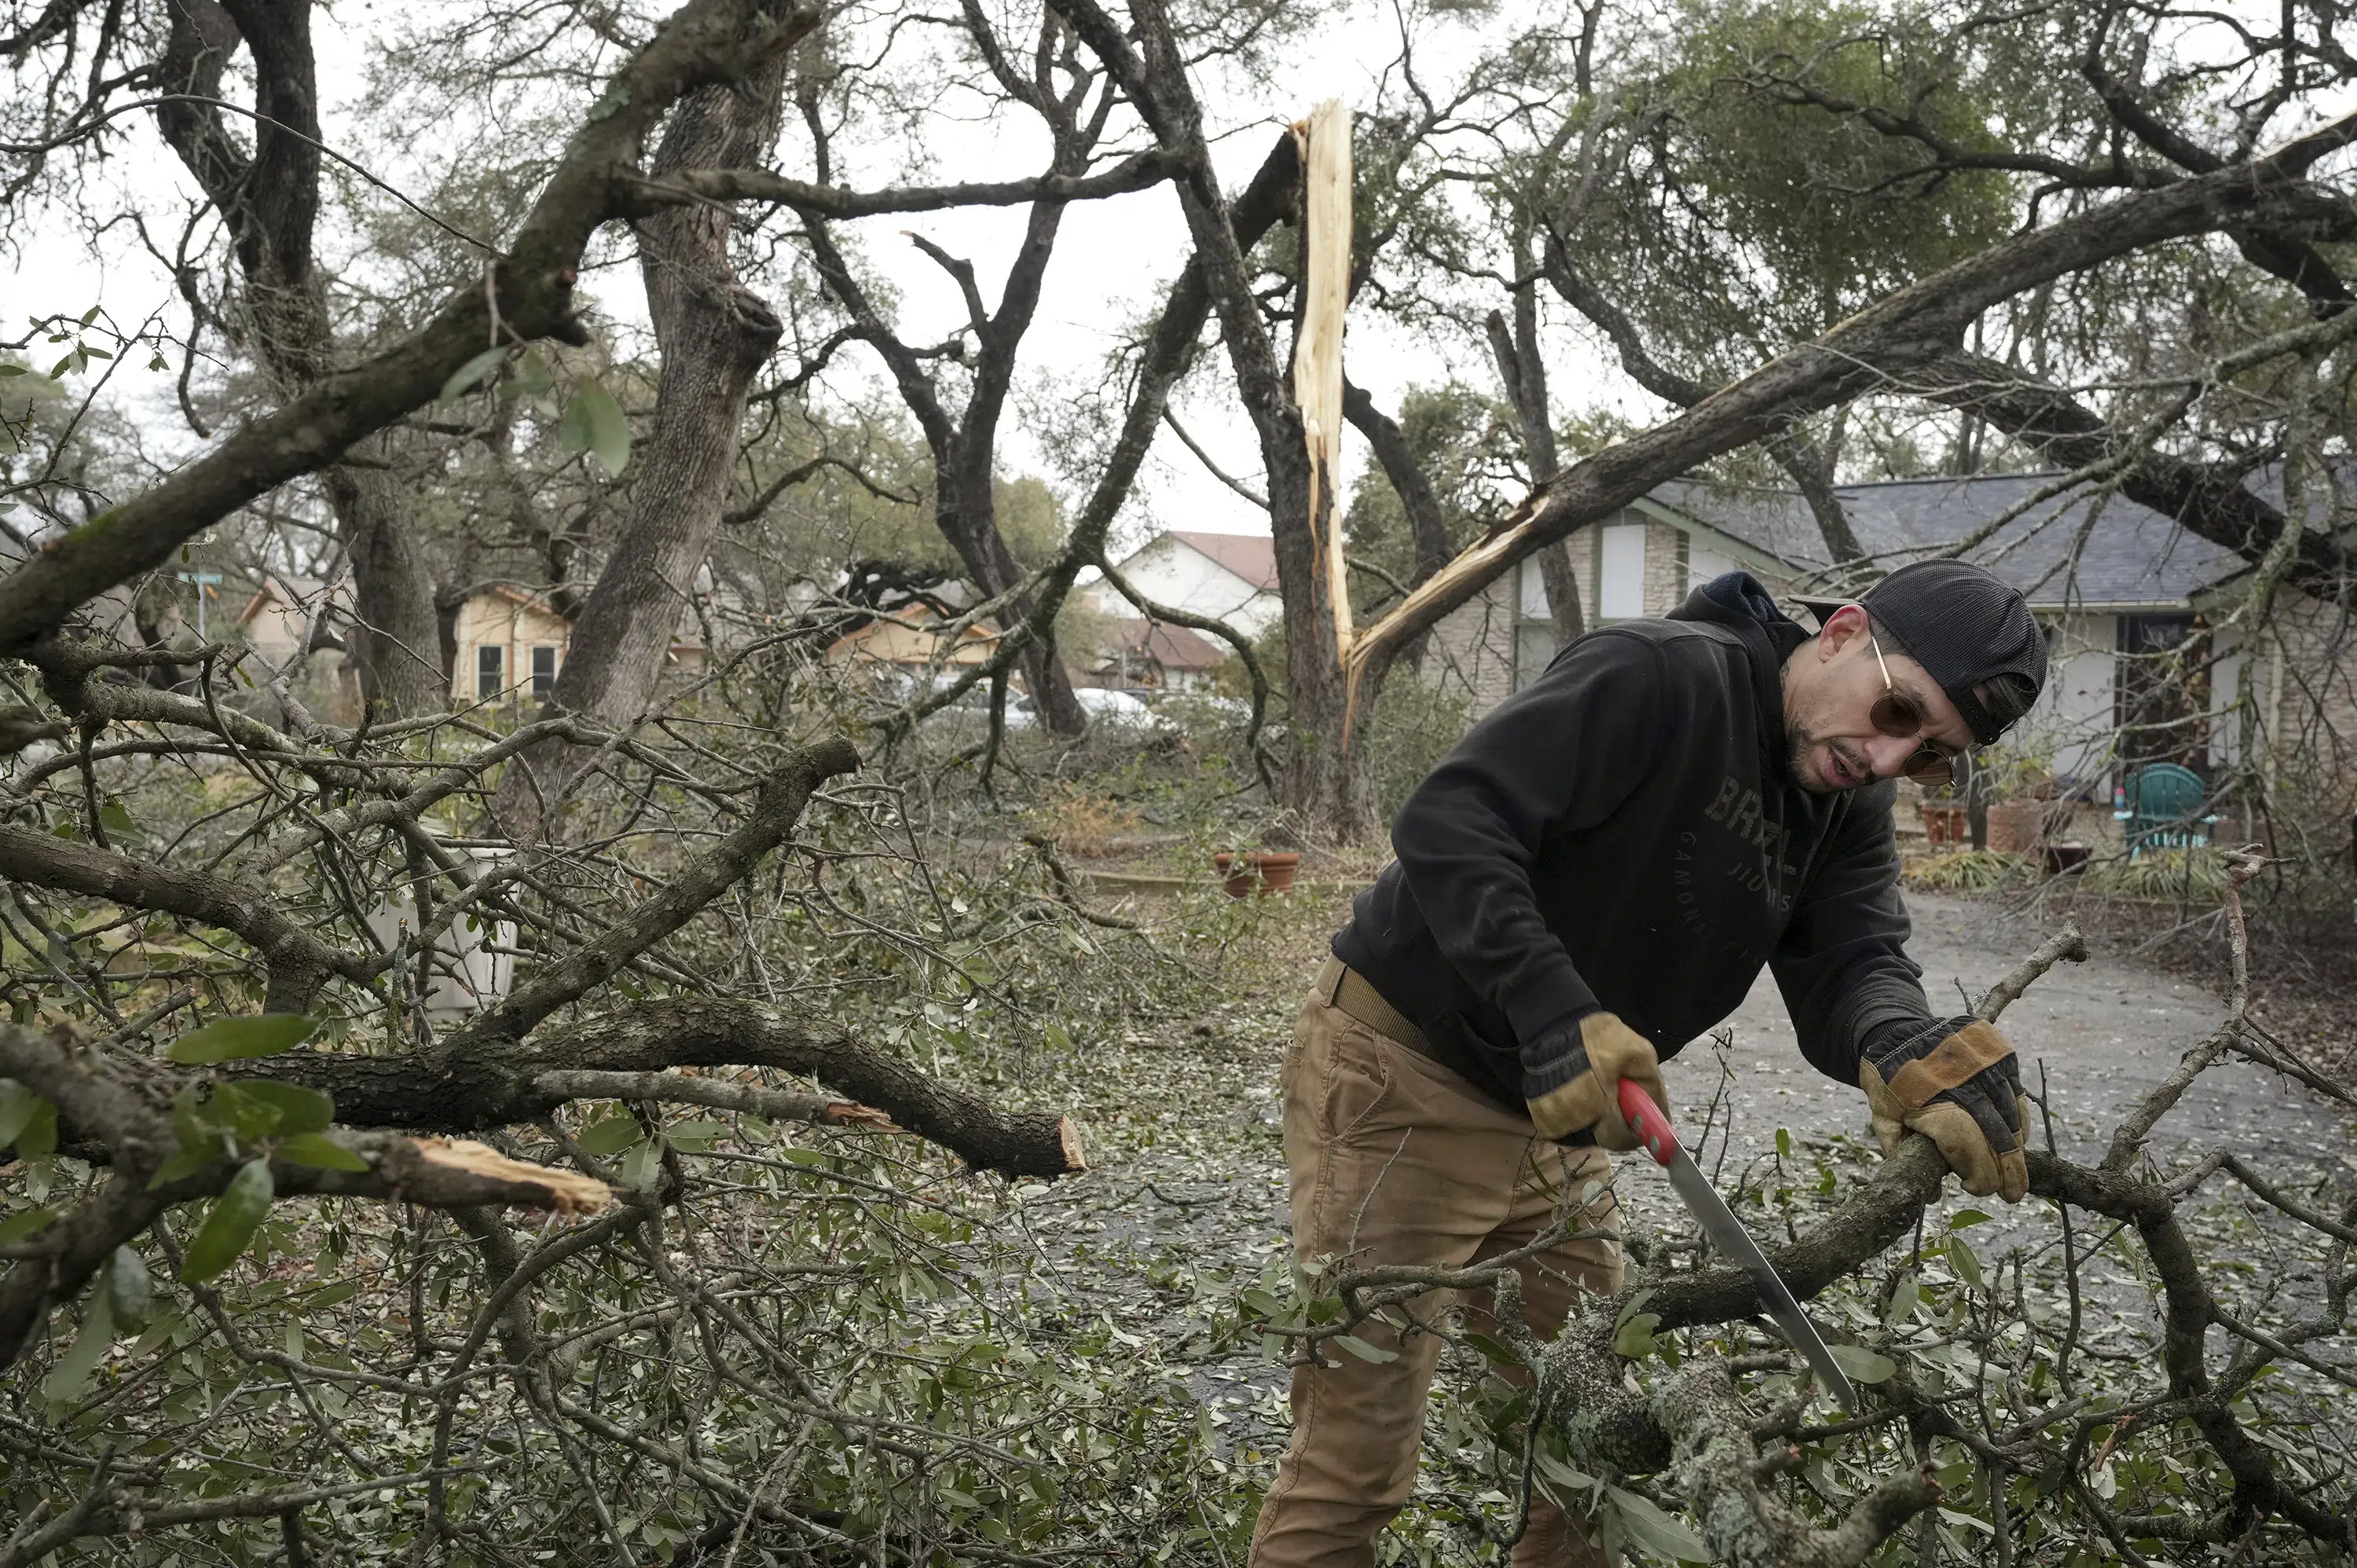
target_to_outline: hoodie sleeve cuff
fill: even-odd
[[[1526,1056],[1532,1044],[1566,1028],[1575,1029],[1579,1019],[1601,1009],[1601,1004],[1566,955],[1517,987],[1505,1002],[1507,1016]]]
[[[1585,1017],[1601,1009],[1591,1007],[1580,1013],[1566,1015],[1539,1034],[1524,1040],[1520,1047],[1523,1098],[1532,1101],[1566,1084],[1591,1069],[1581,1025]]]

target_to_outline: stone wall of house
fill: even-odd
[[[1663,616],[1682,603],[1687,591],[1684,532],[1658,521],[1647,520],[1643,568],[1643,593],[1646,616],[1655,618]]]
[[[2280,685],[2276,684],[2270,660],[2255,660],[2252,694],[2263,729],[2271,729],[2276,795],[2287,813],[2313,826],[2321,818],[2341,825],[2357,807],[2357,616],[2305,596],[2287,593],[2277,602],[2274,630],[2282,650]]]
[[[1432,633],[1415,677],[1469,703],[1476,715],[1488,712],[1515,689],[1517,625],[1519,621],[1516,574],[1509,573],[1490,584],[1468,602],[1443,618]]]

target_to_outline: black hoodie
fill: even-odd
[[[1409,798],[1392,828],[1396,859],[1359,898],[1332,950],[1426,1032],[1437,1053],[1482,1090],[1516,1108],[1582,1071],[1577,1021],[1598,1008],[1616,1014],[1668,1058],[1736,1009],[1765,963],[1772,965],[1805,1057],[1825,1074],[1854,1084],[1861,1041],[1878,1026],[1931,1019],[1918,969],[1902,952],[1910,927],[1898,893],[1889,782],[1835,794],[1810,793],[1792,780],[1781,703],[1781,667],[1807,636],[1748,574],[1729,573],[1701,585],[1666,619],[1627,622],[1589,633],[1561,651],[1544,675],[1484,717]]]

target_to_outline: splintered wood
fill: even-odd
[[[492,1181],[541,1189],[545,1195],[540,1205],[565,1214],[595,1212],[608,1207],[613,1195],[605,1184],[580,1174],[509,1158],[479,1142],[427,1137],[415,1140],[418,1159],[424,1164],[461,1172]]]
[[[1351,271],[1352,176],[1351,113],[1339,99],[1321,103],[1308,119],[1291,127],[1300,149],[1305,230],[1302,314],[1293,366],[1296,399],[1302,415],[1310,467],[1309,527],[1325,563],[1339,658],[1348,655],[1352,635],[1339,505],[1343,407],[1342,343]]]

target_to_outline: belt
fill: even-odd
[[[1435,1061],[1440,1060],[1424,1032],[1392,1005],[1365,978],[1335,957],[1329,956],[1318,977],[1318,992],[1340,1012],[1409,1049]]]

